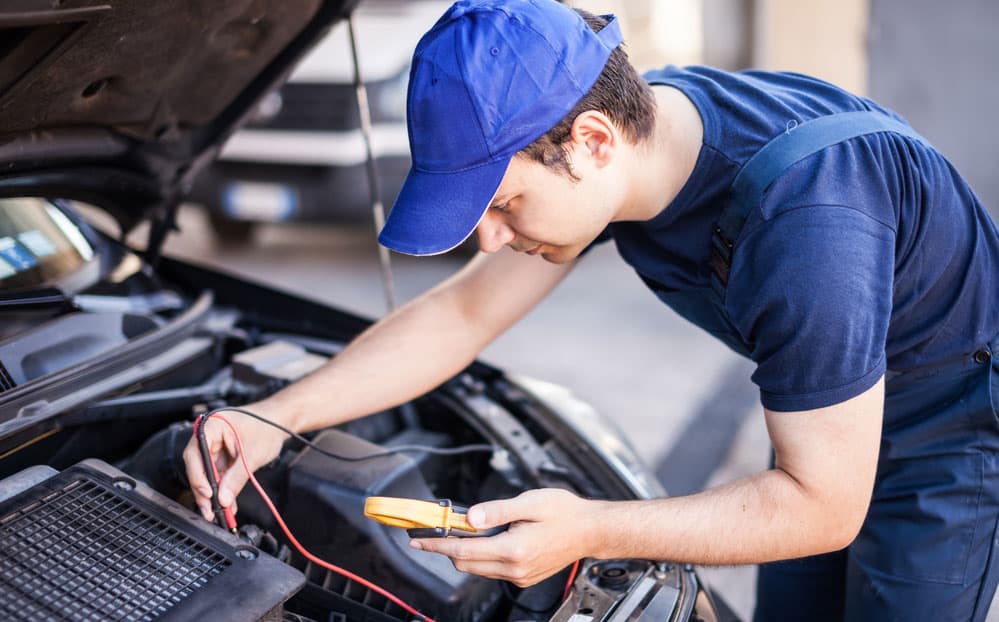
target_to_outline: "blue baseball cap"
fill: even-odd
[[[620,28],[613,16],[604,16],[611,21],[597,33],[574,10],[553,0],[461,0],[455,3],[422,38],[414,53],[407,96],[407,119],[412,166],[379,237],[380,244],[399,252],[414,255],[441,254],[459,245],[475,230],[500,183],[513,156],[560,122],[595,83],[612,51],[622,42]]]

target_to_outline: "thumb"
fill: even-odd
[[[222,477],[219,486],[219,503],[224,507],[229,507],[234,503],[235,498],[245,485],[248,480],[248,475],[240,460],[237,459],[225,472]]]
[[[477,529],[487,529],[517,521],[533,521],[539,519],[543,508],[543,503],[538,494],[541,491],[528,491],[511,499],[490,501],[477,504],[471,507],[466,515],[470,524]]]

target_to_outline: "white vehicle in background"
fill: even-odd
[[[367,153],[360,127],[348,24],[340,21],[294,69],[287,82],[260,102],[251,121],[225,143],[218,159],[199,173],[189,199],[204,206],[217,233],[225,240],[238,243],[249,240],[257,223],[294,222],[363,222],[371,218],[371,203],[366,166]],[[439,0],[364,2],[353,15],[360,71],[367,90],[372,126],[372,149],[376,159],[381,197],[387,210],[392,205],[410,165],[405,105],[411,55],[420,37],[450,5]]]

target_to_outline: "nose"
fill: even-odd
[[[504,222],[499,214],[493,210],[489,210],[483,217],[476,229],[476,233],[479,247],[481,251],[489,253],[496,252],[515,238],[515,234],[511,228]]]

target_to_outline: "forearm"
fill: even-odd
[[[772,470],[741,479],[721,487],[690,496],[635,502],[595,502],[596,521],[590,521],[592,528],[604,530],[600,537],[589,540],[594,543],[593,556],[604,558],[640,557],[712,565],[759,563],[823,553],[843,548],[852,540],[862,519],[866,503],[846,503],[844,508],[838,508],[834,495],[825,496],[809,492],[784,471]]]
[[[510,581],[522,586],[533,585],[583,556],[604,559],[636,558],[719,565],[755,563],[806,556],[842,549],[851,542],[862,525],[871,498],[879,450],[884,388],[882,380],[862,394],[840,403],[807,411],[777,412],[765,409],[766,421],[776,455],[776,468],[696,495],[645,501],[586,500],[561,489],[530,490],[512,499],[482,502],[470,508],[467,517],[474,527],[484,529],[510,523],[508,532],[491,538],[454,539],[446,538],[416,541],[415,548],[447,554],[459,570]]]
[[[531,309],[571,270],[572,264],[550,265],[534,257],[504,251],[488,255],[480,254],[460,271],[438,286],[410,302],[369,328],[322,368],[291,386],[255,405],[262,413],[299,431],[314,430],[395,406],[425,393],[466,367],[487,344]]]
[[[602,557],[646,557],[705,564],[730,564],[755,563],[812,555],[842,549],[854,539],[864,520],[871,499],[879,451],[884,394],[883,378],[862,394],[838,404],[801,412],[774,412],[764,409],[767,425],[776,456],[775,468],[696,495],[643,502],[599,503],[595,511],[612,530],[604,539],[606,546],[597,554]]]
[[[395,406],[430,390],[468,365],[489,339],[486,330],[466,317],[445,288],[429,292],[405,305],[365,331],[322,368],[259,404],[264,413],[301,432],[321,428]]]

